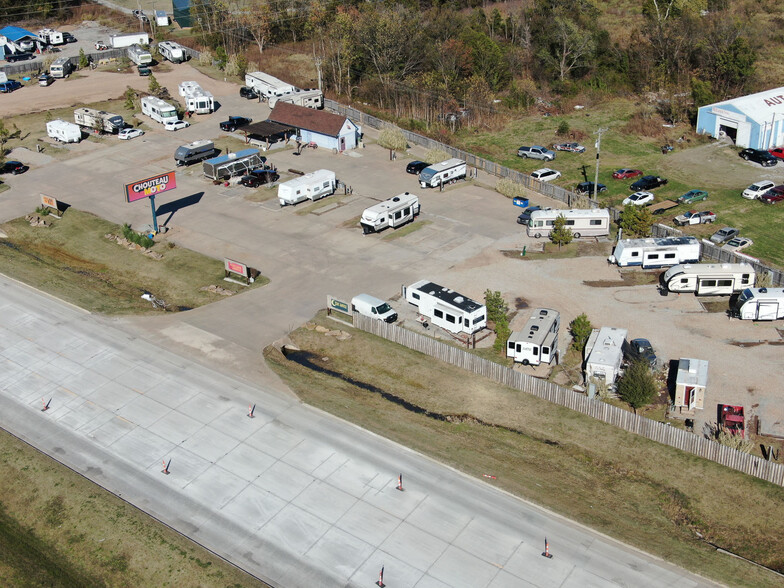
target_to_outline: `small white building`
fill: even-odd
[[[683,410],[704,409],[705,394],[708,380],[708,372],[709,362],[705,360],[686,358],[679,359],[674,399],[673,405]]]
[[[599,329],[594,329],[589,337],[585,347],[585,368],[584,372],[586,382],[593,380],[611,387],[620,375],[623,358],[623,349],[627,334],[627,329],[608,327],[603,327]]]
[[[299,140],[304,143],[313,143],[319,147],[336,150],[340,152],[356,148],[362,131],[359,126],[346,117],[321,110],[314,109],[278,101],[268,117],[270,121],[297,128],[299,135]]]
[[[739,147],[765,150],[784,145],[784,88],[781,87],[700,107],[698,113],[696,131],[700,134],[707,134],[715,138],[728,137]]]

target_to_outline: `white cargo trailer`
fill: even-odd
[[[79,143],[82,137],[80,126],[77,124],[57,119],[59,120],[53,120],[46,123],[47,134],[49,137],[61,142],[68,143]]]
[[[513,358],[513,361],[525,365],[539,365],[543,363],[550,363],[556,358],[558,349],[558,338],[560,323],[560,315],[556,310],[539,308],[533,310],[531,315],[524,327],[521,331],[512,332],[507,341],[507,357]]]
[[[155,10],[154,13],[156,21],[156,26],[167,26],[170,24],[169,17],[165,10]]]
[[[314,201],[332,194],[336,188],[336,178],[335,173],[329,170],[321,169],[283,183],[279,184],[278,189],[278,198],[280,206],[293,205],[306,200]]]
[[[111,113],[89,108],[84,107],[75,109],[74,114],[74,122],[81,127],[93,131],[110,133],[115,134],[125,127],[125,122],[121,116]]]
[[[573,237],[578,238],[585,236],[605,236],[609,234],[610,216],[608,209],[585,209],[549,210],[537,210],[532,212],[526,229],[527,235],[537,238],[548,237],[552,231],[556,219],[560,216],[565,217],[565,226],[572,231]]]
[[[599,329],[594,329],[589,337],[585,347],[585,367],[584,372],[586,381],[595,380],[608,386],[613,386],[620,373],[624,355],[623,354],[624,342],[627,336],[627,330],[621,328],[603,327]]]
[[[195,81],[186,81],[179,84],[179,94],[183,97],[186,104],[186,109],[191,112],[198,114],[211,114],[214,110],[214,98],[212,94],[204,89]]]
[[[154,96],[146,96],[141,99],[141,108],[142,114],[149,116],[154,120],[163,124],[167,122],[179,120],[176,108],[172,105]]]
[[[148,33],[138,32],[137,33],[133,33],[113,35],[110,36],[110,43],[113,48],[120,48],[129,47],[134,44],[145,45],[149,45],[150,41]]]
[[[295,91],[284,94],[280,96],[274,96],[269,98],[269,105],[272,109],[278,102],[283,102],[314,109],[319,109],[323,108],[323,94],[321,90],[315,89],[295,89]]]
[[[388,227],[396,228],[412,221],[420,213],[420,204],[417,196],[406,192],[367,208],[362,214],[360,222],[364,234],[378,232]]]
[[[434,164],[422,170],[419,175],[419,183],[422,188],[435,188],[458,180],[466,177],[467,168],[465,161],[455,158],[453,158],[442,162]]]
[[[699,261],[701,250],[701,245],[697,238],[691,236],[633,239],[619,240],[612,254],[607,260],[611,263],[615,263],[621,267],[632,266],[640,266],[644,269],[668,267],[680,264],[695,263]]]
[[[246,74],[245,79],[245,85],[256,90],[257,94],[267,99],[274,97],[279,97],[293,92],[298,89],[294,86],[263,72],[251,72]]]
[[[166,59],[176,64],[182,63],[187,60],[187,54],[183,46],[173,41],[162,41],[157,46],[159,53]]]
[[[750,264],[744,263],[736,264],[680,264],[670,268],[662,274],[661,285],[671,292],[694,292],[697,296],[714,295],[731,295],[753,286],[755,279],[755,270]]]
[[[784,318],[784,288],[747,288],[741,293],[736,302],[733,309],[735,315],[742,319],[751,320],[775,320]]]
[[[149,51],[137,44],[127,47],[127,55],[130,61],[131,61],[138,66],[146,66],[151,64],[153,60],[152,55]]]
[[[418,307],[419,313],[429,319],[431,323],[453,333],[461,333],[472,334],[486,327],[487,312],[485,305],[479,303],[450,289],[443,287],[428,280],[421,280],[405,288],[404,297],[410,303]]]

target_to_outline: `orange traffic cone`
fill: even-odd
[[[551,558],[553,557],[549,552],[549,543],[545,537],[545,550],[541,555],[547,558]]]
[[[404,491],[403,485],[402,482],[402,473],[401,473],[398,478],[398,484],[396,488],[396,489],[400,491]]]

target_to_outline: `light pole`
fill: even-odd
[[[597,200],[598,188],[599,163],[600,159],[601,138],[603,133],[604,133],[608,130],[605,128],[600,128],[593,134],[599,135],[595,143],[596,153],[596,158],[595,177],[593,189],[593,198],[595,202]]]

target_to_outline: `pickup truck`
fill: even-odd
[[[219,123],[220,129],[224,131],[232,132],[236,130],[240,127],[245,126],[251,123],[252,119],[246,117],[236,116],[229,116],[228,120]]]
[[[689,211],[674,218],[674,223],[679,226],[713,223],[716,219],[716,214],[709,211]]]
[[[532,147],[523,146],[518,149],[517,156],[524,158],[538,159],[546,161],[553,161],[556,157],[556,153],[542,146],[530,146]]]

